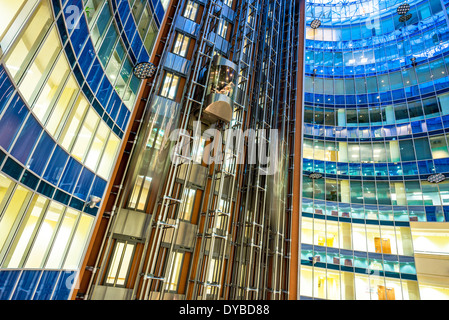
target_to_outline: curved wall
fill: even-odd
[[[440,0],[409,1],[411,19],[400,23],[396,9],[403,1],[359,1],[350,3],[313,1],[306,4],[307,28],[306,42],[303,167],[301,295],[305,298],[328,299],[420,299],[414,255],[416,250],[411,225],[416,222],[449,222],[449,185],[447,181],[437,184],[429,183],[426,178],[435,173],[449,173],[449,154],[447,134],[449,124],[448,21]],[[318,17],[322,23],[318,29],[310,29],[310,23]],[[324,175],[322,179],[311,179],[308,174],[318,172]]]
[[[76,275],[95,224],[101,201],[92,208],[87,204],[92,196],[103,198],[142,82],[132,74],[133,67],[137,62],[148,61],[168,2],[152,1],[107,1],[95,0],[81,1],[47,0],[19,1],[2,1],[0,45],[0,202],[0,299],[67,299],[76,281]]]

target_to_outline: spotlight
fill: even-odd
[[[310,175],[309,173],[309,178],[316,180],[314,179],[320,179],[324,176],[320,173],[311,173]]]
[[[409,20],[412,16],[412,14],[406,14],[408,15],[403,15],[399,18],[399,22],[405,22]]]
[[[318,19],[314,19],[311,23],[310,27],[313,29],[316,29],[320,27],[321,23],[322,22]]]
[[[416,58],[417,57],[412,57],[411,60],[413,66],[415,67],[417,65]]]
[[[405,3],[401,5],[397,8],[397,13],[402,16],[403,15],[405,15],[410,9],[410,5],[407,3]]]
[[[434,174],[429,176],[427,179],[428,182],[433,183],[439,183],[445,180],[445,175],[441,173],[437,173],[439,174]]]
[[[156,66],[150,62],[143,62],[139,63],[134,67],[133,72],[136,77],[140,79],[147,79],[151,78],[154,74],[156,70]]]
[[[96,207],[95,206],[99,203],[100,203],[101,200],[102,199],[96,196],[92,196],[91,194],[89,202],[86,203],[87,206],[92,209]]]

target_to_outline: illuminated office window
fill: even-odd
[[[105,284],[115,286],[125,286],[129,271],[131,265],[134,252],[135,244],[117,240],[115,244],[110,262],[109,268],[106,279]]]
[[[197,16],[199,6],[198,3],[188,0],[183,15],[184,17],[193,21],[195,21]]]
[[[178,33],[173,47],[173,51],[172,52],[183,57],[186,57],[190,41],[190,38],[180,33]]]
[[[161,92],[161,96],[169,99],[174,100],[176,96],[180,78],[179,77],[175,75],[170,73],[166,73],[163,83]]]

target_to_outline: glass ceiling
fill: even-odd
[[[354,23],[354,18],[358,18],[365,19],[374,15],[385,14],[395,12],[397,7],[402,4],[407,2],[408,4],[413,5],[422,1],[418,0],[410,0],[408,1],[402,0],[325,0],[308,0],[306,4],[306,16],[309,18],[317,18],[323,21],[330,20],[338,20],[344,23],[342,20],[349,19]]]

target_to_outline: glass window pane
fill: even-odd
[[[24,78],[19,87],[22,94],[27,102],[32,103],[42,84],[49,72],[58,54],[61,50],[61,46],[56,29],[54,27],[44,44],[28,70],[25,74]]]
[[[105,178],[109,178],[112,169],[115,161],[120,144],[120,139],[112,133],[111,132],[108,142],[104,151],[102,159],[98,168],[98,174],[103,177]]]
[[[96,112],[91,108],[88,112],[83,124],[80,130],[75,143],[72,150],[72,155],[78,160],[82,161],[86,153],[86,152],[90,145],[90,142],[95,131],[97,124],[100,119]]]
[[[109,134],[110,130],[108,126],[102,121],[99,126],[91,147],[87,156],[85,163],[86,166],[95,171],[97,164],[99,160]]]
[[[0,219],[0,248],[3,248],[4,244],[8,245],[7,241],[9,234],[13,235],[23,213],[27,205],[30,198],[31,194],[28,190],[20,186],[18,186],[13,195],[10,201],[8,206]]]
[[[88,110],[88,106],[89,104],[85,98],[81,95],[80,95],[72,110],[59,140],[62,146],[68,150],[69,150],[72,143],[77,135],[79,128],[86,110]]]
[[[85,250],[85,247],[89,239],[91,231],[91,227],[94,221],[94,217],[84,214],[83,214],[80,220],[69,250],[67,256],[67,258],[64,264],[64,269],[70,269],[74,270],[79,268],[80,261]]]
[[[74,230],[74,228],[78,219],[79,214],[80,213],[72,209],[67,209],[66,213],[59,229],[56,237],[51,251],[48,258],[45,268],[54,269],[59,269],[63,261],[62,260],[67,249]]]
[[[52,22],[52,17],[53,15],[48,1],[42,1],[34,16],[30,21],[25,30],[9,52],[5,60],[5,64],[11,73],[15,81],[18,82],[26,67],[34,55],[38,47],[48,30]],[[14,0],[9,1],[10,2],[18,2]],[[3,11],[3,0],[2,2],[2,13]],[[0,30],[4,30],[2,27]]]
[[[132,260],[134,249],[134,245],[129,243],[126,247],[121,264],[119,272],[117,276],[117,280],[116,284],[120,286],[124,286]]]
[[[67,116],[70,110],[70,107],[73,103],[79,90],[79,88],[73,76],[70,77],[64,88],[55,107],[54,107],[47,124],[46,125],[47,130],[54,136],[58,136],[58,131],[60,131],[64,125]]]
[[[48,116],[51,111],[54,104],[58,96],[62,89],[65,80],[70,71],[68,64],[64,56],[60,56],[60,57],[56,65],[42,89],[38,99],[33,108],[33,112],[42,123],[45,123]]]
[[[19,268],[21,267],[26,256],[26,254],[30,247],[38,229],[39,224],[48,202],[48,200],[40,196],[35,196],[19,229],[3,266],[7,268]]]
[[[54,202],[52,202],[48,209],[44,219],[39,227],[39,230],[32,248],[27,260],[25,264],[25,268],[41,268],[48,251],[52,242],[52,240],[59,224],[65,207],[61,205]]]

